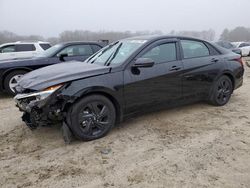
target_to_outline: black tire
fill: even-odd
[[[210,100],[209,100],[212,105],[218,106],[222,106],[226,104],[228,104],[227,103],[231,97],[231,95],[233,91],[233,85],[231,79],[227,76],[223,75],[225,76],[221,76],[215,83],[212,88],[212,91],[210,96]]]
[[[115,108],[113,104],[109,99],[104,96],[100,95],[90,95],[83,98],[79,101],[71,106],[67,113],[67,119],[68,125],[71,130],[76,137],[81,140],[86,141],[94,140],[103,137],[111,130],[115,123],[116,117],[116,112]]]
[[[10,95],[14,95],[16,94],[15,92],[12,88],[10,84],[11,81],[16,82],[16,80],[14,80],[15,77],[22,76],[27,73],[27,71],[21,70],[16,70],[18,71],[14,71],[10,73],[5,77],[4,82],[4,87],[7,93],[12,94]]]

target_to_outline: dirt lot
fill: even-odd
[[[82,142],[76,141],[69,145],[64,144],[59,127],[47,128],[41,128],[31,132],[20,119],[21,113],[15,108],[13,100],[9,96],[0,95],[0,187],[110,187],[218,187],[250,187],[250,68],[246,68],[244,85],[234,93],[229,104],[223,107],[215,107],[201,103],[145,115],[125,122],[114,129],[107,137],[91,142]]]

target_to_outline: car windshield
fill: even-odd
[[[124,40],[120,41],[113,43],[106,47],[101,50],[86,60],[87,63],[92,63],[104,66],[115,65],[119,65],[123,63],[130,55],[143,45],[146,41],[147,40]]]
[[[46,50],[41,53],[36,56],[38,57],[50,57],[54,55],[60,48],[62,48],[63,45],[62,44],[59,44],[55,45]]]

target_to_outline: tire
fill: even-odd
[[[67,119],[68,125],[71,130],[76,137],[81,140],[86,141],[94,140],[103,137],[111,130],[115,123],[116,117],[116,111],[114,106],[112,102],[107,98],[101,95],[90,95],[83,98],[79,101],[70,107],[67,113]]]
[[[16,94],[14,90],[15,89],[13,89],[17,82],[23,75],[27,73],[27,71],[19,70],[15,71],[14,71],[10,73],[5,77],[4,82],[4,87],[7,93],[12,94],[10,95],[14,95]]]
[[[224,75],[219,78],[212,87],[212,92],[209,100],[212,105],[217,106],[222,106],[226,104],[228,104],[227,103],[231,97],[231,95],[233,91],[233,85],[231,79],[227,76]]]

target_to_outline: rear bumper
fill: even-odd
[[[236,69],[235,70],[233,73],[234,73],[234,90],[235,90],[242,86],[243,84],[243,80],[245,69],[244,71],[244,66],[241,66]]]
[[[234,90],[235,90],[242,86],[243,84],[243,77],[240,78],[235,81],[235,85]]]
[[[1,82],[0,85],[0,91],[3,91],[3,86]]]
[[[0,91],[4,91],[3,80],[2,81],[2,76],[0,74]]]

